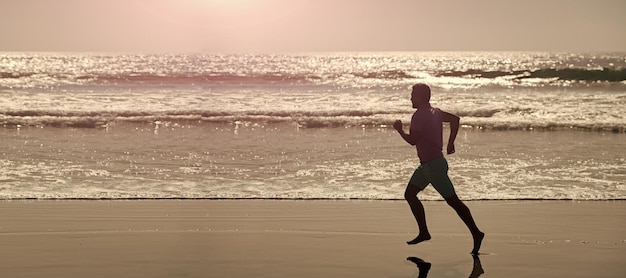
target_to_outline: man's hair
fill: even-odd
[[[431,95],[431,91],[429,86],[425,84],[421,83],[419,83],[412,86],[412,96],[418,98],[424,102],[429,102]]]

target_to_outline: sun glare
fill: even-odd
[[[263,1],[243,0],[182,0],[177,2],[169,1],[156,1],[149,4],[144,3],[140,4],[142,10],[148,14],[175,25],[187,27],[216,28],[231,26],[245,25],[252,22],[267,11],[268,5],[262,5]]]
[[[252,8],[258,7],[261,1],[243,0],[188,0],[184,1],[176,2],[177,5],[186,5],[192,8],[205,9],[216,9],[228,12],[228,11],[245,10]]]

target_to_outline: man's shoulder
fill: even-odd
[[[412,121],[415,120],[419,119],[419,115],[423,113],[423,111],[420,111],[419,109],[415,111],[412,116]]]
[[[431,106],[428,107],[426,107],[419,109],[417,109],[414,113],[414,115],[427,114],[432,114],[446,112],[437,107]]]

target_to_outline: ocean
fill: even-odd
[[[400,200],[411,173],[419,163],[414,148],[404,142],[390,125],[397,119],[409,124],[412,113],[409,88],[415,83],[427,83],[433,90],[432,105],[460,116],[462,126],[456,142],[456,154],[446,156],[450,165],[450,176],[461,200],[626,200],[626,53],[460,52],[297,53],[253,55],[229,54],[45,53],[0,53],[0,199],[337,199]],[[431,186],[419,195],[424,200],[442,200]]]

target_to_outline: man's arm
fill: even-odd
[[[460,118],[456,115],[443,111],[442,110],[443,113],[442,118],[443,122],[449,122],[450,124],[450,130],[451,128],[450,135],[448,140],[447,149],[447,154],[451,154],[455,153],[455,148],[454,144],[459,128]]]
[[[402,123],[400,120],[396,120],[393,125],[393,126],[398,132],[405,141],[411,145],[416,145],[419,138],[419,134],[411,129],[409,134],[405,133],[403,129]]]

